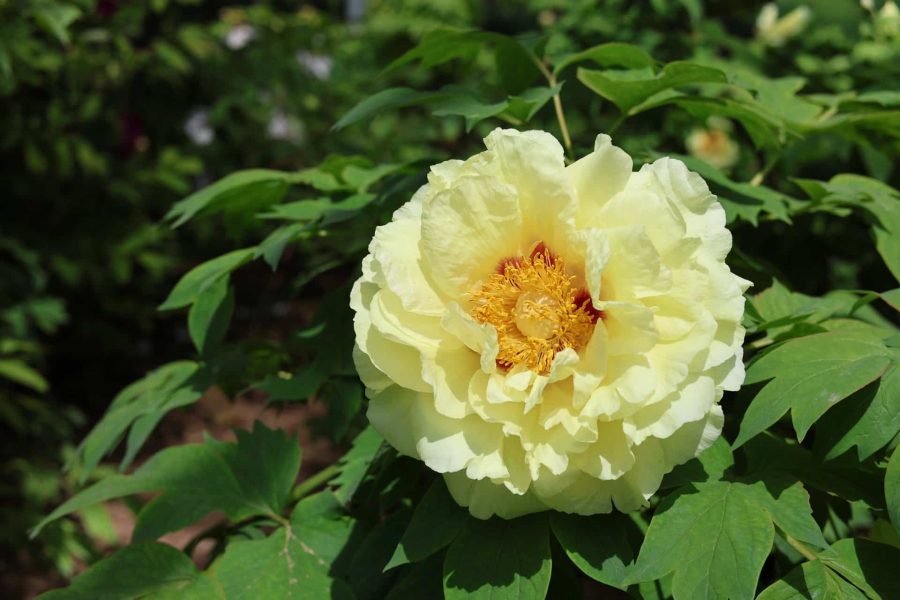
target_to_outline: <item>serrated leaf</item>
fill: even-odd
[[[649,68],[635,69],[624,71],[611,70],[601,71],[578,68],[577,78],[590,89],[599,95],[613,102],[623,114],[630,114],[632,109],[658,93],[682,86],[704,83],[726,83],[727,76],[720,70],[684,61],[678,61],[667,64],[658,74]]]
[[[538,514],[509,520],[494,518],[484,521],[470,517],[458,536],[449,547],[444,564],[444,592],[446,600],[479,599],[542,600],[546,595],[549,585],[551,569],[551,560],[548,525],[546,515]]]
[[[238,431],[238,443],[226,443],[208,439],[205,443],[170,447],[156,454],[131,475],[115,475],[104,479],[84,490],[56,509],[32,531],[35,536],[47,524],[67,514],[102,501],[145,492],[161,492],[140,510],[132,540],[149,540],[179,529],[214,511],[222,511],[233,521],[250,516],[279,514],[286,503],[300,464],[300,448],[296,441],[277,430],[270,430],[257,421],[252,432]]]
[[[751,364],[747,372],[746,384],[772,379],[757,395],[748,408],[741,423],[739,434],[733,446],[738,447],[776,422],[790,409],[798,439],[802,440],[813,423],[835,404],[881,376],[891,362],[886,349],[879,339],[848,332],[835,331],[789,340]]]
[[[223,211],[252,213],[281,200],[287,191],[289,184],[297,178],[297,174],[267,169],[252,169],[233,173],[175,203],[167,213],[165,219],[172,222],[172,227],[177,228],[202,212],[209,214]]]
[[[230,284],[230,277],[226,275],[215,282],[200,293],[189,311],[188,320],[188,328],[191,339],[200,355],[205,357],[213,355],[224,338],[235,306],[234,291]]]
[[[166,300],[159,306],[157,310],[170,310],[184,307],[194,303],[206,289],[218,283],[220,279],[225,278],[232,272],[253,259],[255,255],[256,248],[245,248],[233,251],[203,263],[195,267],[181,278],[170,293]]]
[[[124,388],[114,399],[104,415],[82,442],[78,449],[81,465],[81,483],[83,484],[102,458],[115,447],[125,432],[129,431],[125,456],[121,464],[122,470],[129,465],[156,424],[171,410],[196,402],[211,383],[209,372],[201,368],[199,364],[191,361],[177,361],[152,371],[140,380]]]
[[[667,489],[677,487],[691,483],[699,483],[721,479],[727,471],[733,467],[734,461],[730,446],[724,437],[719,437],[712,445],[695,458],[681,465],[677,466],[664,477],[660,489]]]
[[[761,569],[771,549],[774,537],[774,528],[769,514],[744,484],[721,481],[681,489],[663,500],[652,519],[633,571],[626,579],[626,584],[658,579],[670,572],[674,572],[672,592],[680,600],[692,598],[741,600],[753,598]]]
[[[891,522],[898,535],[900,535],[900,446],[894,450],[887,467],[885,478],[885,492],[886,504]]]
[[[467,517],[467,512],[454,501],[441,478],[437,478],[416,506],[409,524],[394,552],[393,556],[385,568],[388,569],[411,562],[421,561],[447,546],[455,539]]]
[[[603,44],[575,53],[554,58],[554,74],[558,75],[567,67],[580,62],[589,61],[604,67],[620,67],[628,69],[639,69],[653,66],[655,62],[653,58],[641,48],[632,44],[617,42],[612,42]]]
[[[40,596],[41,600],[130,600],[138,598],[190,598],[194,600],[221,600],[222,596],[213,580],[205,573],[200,572],[187,555],[169,545],[155,542],[138,542],[130,545],[91,566],[67,588],[48,592]]]
[[[745,478],[741,481],[747,485],[741,490],[752,497],[769,512],[775,524],[784,532],[794,538],[818,548],[826,547],[827,543],[818,524],[813,517],[808,494],[801,483],[784,473],[768,473],[756,480]]]
[[[536,113],[552,99],[554,95],[558,94],[563,86],[563,82],[552,87],[537,87],[526,90],[519,95],[509,97],[505,114],[526,123],[532,119]]]
[[[635,554],[632,541],[636,527],[628,516],[618,513],[588,516],[553,513],[550,517],[551,528],[560,544],[573,563],[584,573],[593,579],[622,590],[626,590],[625,579],[634,562]]]

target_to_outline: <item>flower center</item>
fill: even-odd
[[[499,348],[496,362],[506,370],[521,364],[541,374],[548,373],[555,354],[567,348],[582,349],[588,341],[598,319],[603,317],[602,312],[594,308],[587,290],[575,286],[575,277],[566,274],[564,261],[552,252],[541,241],[528,257],[520,256],[501,260],[495,273],[479,288],[470,293],[474,306],[472,314],[477,321],[493,325],[497,331]]]

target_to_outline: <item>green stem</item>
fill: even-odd
[[[298,484],[293,490],[291,496],[293,501],[298,501],[320,486],[336,476],[340,471],[340,466],[337,464],[333,464],[306,479]]]
[[[573,147],[559,92],[557,91],[552,98],[553,103],[558,122],[560,127],[564,145],[569,156],[573,158]],[[558,84],[555,74],[549,70],[544,62],[532,54],[532,58],[535,64],[547,81],[549,86],[552,88]]]
[[[810,561],[818,559],[818,556],[804,544],[787,534],[783,534],[785,541],[795,549],[803,556]]]

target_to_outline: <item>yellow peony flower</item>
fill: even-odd
[[[496,130],[485,139],[487,150],[465,161],[451,160],[431,167],[427,183],[383,226],[377,228],[351,296],[356,336],[355,363],[368,392],[370,423],[402,454],[418,458],[444,476],[452,496],[476,517],[511,517],[548,509],[587,514],[638,509],[657,490],[664,474],[703,451],[719,436],[724,418],[718,403],[724,390],[737,390],[744,378],[742,358],[744,290],[751,284],[732,274],[724,261],[732,245],[723,210],[702,179],[677,160],[663,158],[632,173],[632,159],[601,134],[593,152],[566,168],[560,143],[543,131]]]

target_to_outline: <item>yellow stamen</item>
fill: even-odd
[[[566,274],[563,260],[541,247],[529,258],[522,257],[502,261],[498,270],[481,287],[470,294],[474,305],[472,315],[478,322],[492,324],[497,329],[499,346],[497,364],[506,369],[523,365],[541,374],[547,374],[556,353],[566,348],[582,349],[589,339],[598,315],[590,306],[590,300],[583,301],[584,291],[575,286],[575,277]]]

